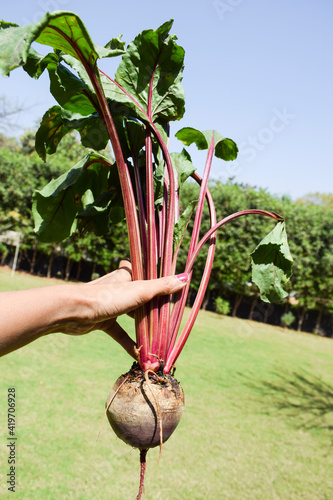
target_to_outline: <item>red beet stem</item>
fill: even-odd
[[[148,449],[141,449],[140,452],[140,462],[141,466],[140,477],[140,485],[139,492],[137,498],[137,500],[140,500],[143,491],[144,483],[144,479],[146,468],[146,456]]]

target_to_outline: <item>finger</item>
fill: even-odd
[[[131,281],[132,279],[132,267],[131,262],[127,259],[122,259],[119,264],[119,268],[118,270],[126,271],[129,273]]]
[[[116,270],[86,284],[89,285],[96,285],[126,282],[132,281],[132,267],[130,262],[126,259],[122,259],[119,264],[119,268]]]
[[[120,283],[125,282],[132,281],[132,270],[131,263],[127,260],[121,260],[119,264],[119,269],[110,274],[110,282],[115,283]]]
[[[123,258],[125,259],[121,259],[121,260],[118,267],[127,266],[131,268],[132,268],[131,261],[129,258]]]
[[[111,326],[104,328],[104,331],[121,345],[134,359],[138,359],[137,358],[136,344],[120,325],[116,322],[111,325]]]

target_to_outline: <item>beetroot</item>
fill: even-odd
[[[149,374],[149,381],[140,367],[136,365],[127,373],[118,378],[109,395],[106,403],[108,420],[117,436],[131,446],[141,449],[153,448],[160,444],[160,437],[163,443],[169,438],[177,426],[182,416],[184,405],[184,393],[178,381],[169,374],[164,374],[160,377],[156,374]]]

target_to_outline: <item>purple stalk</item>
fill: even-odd
[[[207,155],[206,163],[202,181],[198,176],[196,180],[200,179],[201,188],[200,189],[199,198],[190,244],[188,255],[187,264],[191,257],[198,240],[204,204],[205,199],[207,195],[207,185],[214,152],[214,134],[213,132],[211,143]],[[180,325],[188,294],[190,285],[190,279],[188,284],[182,291],[179,300],[178,298],[172,312],[172,316],[170,330],[166,344],[169,350],[173,347]],[[215,213],[215,209],[213,210],[214,205],[211,199],[210,209]]]
[[[188,260],[189,260],[196,245],[199,237],[199,233],[201,224],[203,210],[206,194],[206,190],[213,157],[214,151],[214,132],[213,132],[210,146],[208,151],[204,174],[202,179],[198,205],[197,207],[195,219],[192,234],[188,256]]]
[[[145,143],[146,157],[146,188],[147,206],[146,210],[147,216],[147,259],[146,263],[147,279],[149,280],[157,278],[157,245],[156,234],[155,215],[154,196],[153,175],[152,146],[151,131],[147,129]],[[148,323],[149,329],[149,348],[151,353],[155,354],[157,340],[156,335],[158,328],[159,319],[158,314],[158,299],[157,297],[147,304]]]
[[[155,125],[153,123],[152,130],[161,148],[166,165],[169,184],[169,188],[168,205],[166,201],[167,194],[165,186],[164,191],[164,200],[163,204],[165,211],[166,222],[165,227],[164,244],[162,248],[162,256],[161,260],[162,276],[169,276],[172,272],[173,240],[175,213],[175,178],[171,158],[167,147],[161,135]],[[170,316],[170,296],[161,296],[159,299],[159,310],[160,316],[158,329],[154,333],[158,338],[158,348],[156,354],[159,359],[165,359]]]
[[[161,275],[166,276],[170,275],[172,271],[173,238],[173,234],[175,215],[175,184],[173,168],[171,158],[167,146],[164,142],[162,137],[158,129],[152,120],[151,111],[151,101],[153,85],[153,79],[151,79],[149,94],[148,112],[146,113],[142,106],[114,80],[104,73],[100,72],[104,75],[114,84],[131,100],[144,116],[149,125],[161,148],[169,178],[169,192],[168,205],[164,204],[166,221],[164,239],[162,250],[161,265],[162,270]],[[159,335],[159,346],[166,346],[165,338],[168,330],[170,310],[170,297],[161,297],[159,301],[160,320],[159,323],[159,332],[155,333]],[[143,368],[150,368],[148,352],[144,346],[140,352],[140,363]],[[139,341],[141,337],[138,340],[138,346],[143,345]],[[133,274],[133,279],[136,279]],[[155,353],[159,356],[161,354]]]
[[[169,178],[169,191],[170,189],[169,205],[167,208],[167,219],[166,232],[164,242],[162,273],[162,276],[167,276],[171,274],[172,258],[173,234],[175,207],[175,184],[174,175],[171,158],[167,146],[164,142],[162,137],[151,116],[144,109],[133,96],[130,95],[122,86],[102,71],[100,69],[100,73],[110,80],[121,91],[131,100],[144,116],[149,125],[161,148],[166,165]],[[153,85],[151,79],[150,92],[152,92]]]
[[[145,206],[142,187],[141,182],[137,156],[134,152],[132,141],[128,128],[127,127],[128,134],[128,138],[133,161],[135,181],[136,191],[138,201],[139,215],[139,221],[141,238],[143,257],[143,265],[144,279],[146,279],[146,268],[147,244],[146,221],[146,215]]]
[[[244,210],[230,215],[226,217],[213,226],[203,237],[197,245],[193,253],[186,266],[185,272],[190,272],[193,268],[194,262],[203,246],[214,232],[228,222],[236,218],[246,215],[262,215],[273,218],[278,221],[284,220],[278,215],[264,210],[256,209],[250,209],[248,210]]]
[[[160,254],[161,260],[160,273],[160,277],[164,276],[163,275],[162,271],[163,267],[163,253],[167,221],[168,196],[168,173],[166,170],[165,173],[163,185],[163,201],[162,208],[160,212],[161,229],[160,232]]]
[[[202,303],[208,283],[213,262],[215,250],[215,233],[210,236],[210,245],[203,274],[196,297],[195,302],[191,310],[190,316],[195,315],[196,318]],[[186,291],[179,299],[178,309],[175,313],[171,340],[169,340],[168,349],[168,359],[175,344],[178,332],[182,318],[184,309],[186,304],[187,296],[191,280],[189,280],[189,284]],[[210,223],[212,228],[216,223],[216,214],[213,199],[208,188],[206,188],[206,199],[208,204],[210,215]],[[202,184],[202,180],[195,172],[191,175],[198,184]],[[190,273],[190,277],[192,274],[192,269]]]

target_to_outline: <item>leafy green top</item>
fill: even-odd
[[[200,225],[205,196],[209,197],[207,189],[208,174],[202,181],[202,191],[198,199],[193,200],[182,214],[177,213],[179,190],[187,178],[191,176],[198,180],[188,152],[169,154],[167,146],[170,121],[182,119],[186,108],[182,81],[185,50],[176,43],[177,37],[169,33],[174,21],[168,21],[155,30],[144,30],[126,47],[120,35],[102,47],[95,45],[81,19],[73,12],[57,11],[48,13],[35,24],[21,27],[2,21],[0,25],[0,72],[4,75],[21,65],[31,77],[38,78],[46,69],[49,73],[51,93],[58,103],[46,112],[36,135],[36,150],[45,161],[47,154],[54,154],[62,138],[73,130],[78,131],[83,145],[93,150],[69,172],[35,193],[33,208],[38,236],[44,241],[62,240],[79,228],[101,234],[108,229],[109,222],[118,220],[125,213],[131,230],[136,236],[130,240],[136,242],[131,251],[138,254],[142,242],[144,254],[150,244],[148,260],[158,252],[154,242],[155,221],[148,220],[155,208],[166,227],[164,238],[169,240],[173,230],[173,242],[159,243],[160,252],[166,254],[160,259],[169,262],[167,269],[171,270],[172,245],[176,255],[191,216],[197,206],[196,225]],[[289,252],[284,225],[281,221],[258,246],[252,254],[253,266],[253,279],[261,289],[263,300],[279,300],[285,296],[282,286],[290,276],[292,259]],[[194,142],[199,149],[208,149],[207,164],[210,168],[213,155],[226,161],[234,160],[239,152],[235,142],[216,131],[202,131],[189,127],[181,129],[175,136],[187,146]],[[123,56],[114,78],[107,76],[97,66],[98,58]],[[104,149],[111,138],[116,162],[110,161],[97,152]],[[34,41],[53,48],[53,52],[43,56],[31,47]],[[198,249],[193,241],[191,248],[194,256]],[[235,214],[256,213],[261,211],[253,210]],[[146,225],[149,229],[149,236],[143,235]],[[160,227],[160,234],[156,234],[156,241],[164,234]],[[138,217],[141,225],[141,238],[139,234]],[[212,228],[209,237],[214,241]],[[216,227],[223,225],[225,221],[220,221]],[[199,235],[197,226],[195,240]]]

